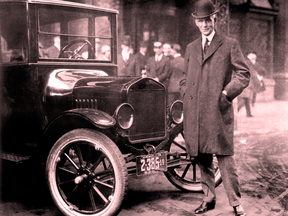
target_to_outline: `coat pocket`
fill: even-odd
[[[230,102],[227,98],[225,94],[221,93],[219,104],[220,108],[220,110],[222,113],[226,111],[228,108],[232,106],[232,102]]]
[[[231,124],[233,121],[233,113],[232,102],[227,99],[226,95],[225,95],[222,93],[220,97],[219,106],[221,107],[219,108],[222,116],[223,122],[226,124]]]

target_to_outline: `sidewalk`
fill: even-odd
[[[255,103],[254,107],[252,107],[252,113],[253,117],[246,117],[246,111],[244,107],[240,110],[238,114],[235,112],[235,119],[236,121],[234,134],[237,138],[237,136],[246,136],[256,134],[264,134],[279,131],[288,131],[288,101],[281,101],[273,100],[275,101],[267,102]]]
[[[286,131],[288,132],[288,101],[275,101],[256,103],[252,109],[252,113],[253,117],[246,117],[246,111],[244,107],[240,110],[240,112],[235,115],[237,123],[234,133],[235,137],[244,137],[252,135],[256,135],[261,134],[265,135],[273,132]],[[245,209],[247,216],[253,216],[257,215],[266,216],[284,216],[288,215],[276,200],[267,195],[260,199],[257,197],[249,196],[246,194],[242,194],[241,202]],[[233,216],[234,214],[231,207],[229,206],[228,201],[223,184],[216,188],[217,200],[217,205],[213,211],[209,211],[201,215],[204,216],[213,216],[217,215]],[[193,207],[195,208],[199,205],[199,201],[196,205],[196,202]]]

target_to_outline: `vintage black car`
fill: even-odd
[[[43,166],[52,198],[63,214],[78,216],[87,215],[96,216],[118,214],[127,189],[128,178],[130,174],[143,175],[163,171],[170,182],[182,190],[201,191],[200,177],[195,160],[188,157],[185,148],[182,120],[183,120],[182,101],[176,101],[172,104],[166,104],[166,88],[160,83],[150,78],[134,77],[117,77],[117,11],[65,1],[35,0],[6,0],[0,2],[0,18],[1,52],[0,57],[2,78],[1,129],[2,159],[22,163],[38,164]],[[222,181],[216,163],[215,167],[216,185]]]

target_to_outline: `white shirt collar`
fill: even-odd
[[[174,55],[174,58],[181,56],[181,55],[182,54],[178,53]]]
[[[160,61],[162,58],[163,54],[157,55],[156,53],[155,57],[155,61],[158,61],[156,60]]]
[[[145,56],[145,54],[142,50],[138,51],[144,56]]]
[[[202,47],[204,50],[205,41],[206,43],[206,37],[209,41],[209,46],[215,34],[215,30],[213,30],[211,34],[207,36],[206,36],[202,34]]]
[[[123,49],[122,52],[122,56],[125,62],[126,61],[128,60],[130,56],[130,52],[125,52]]]

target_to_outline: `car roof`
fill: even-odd
[[[0,2],[25,2],[35,4],[41,4],[54,5],[72,7],[79,8],[96,10],[101,11],[107,12],[114,13],[118,14],[119,12],[118,11],[113,9],[103,8],[92,5],[85,4],[73,2],[68,1],[56,0],[0,0]]]

